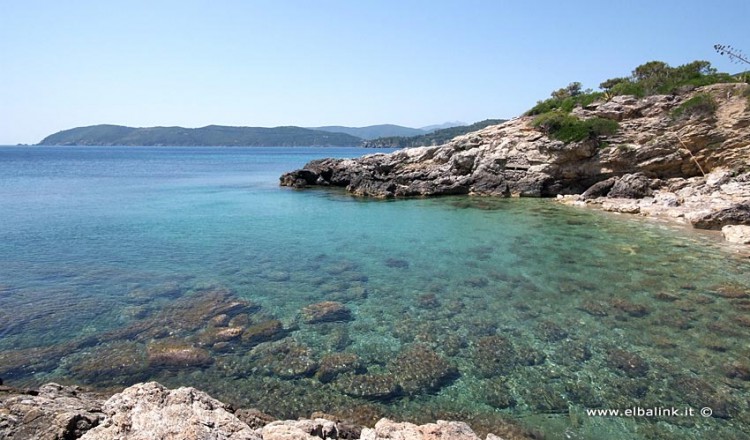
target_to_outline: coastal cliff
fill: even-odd
[[[569,113],[579,121],[615,121],[617,129],[607,134],[594,133],[576,141],[557,140],[534,116],[525,116],[458,137],[441,146],[406,149],[389,154],[375,154],[356,159],[327,159],[312,161],[301,169],[280,176],[281,185],[299,188],[314,186],[344,187],[353,195],[385,198],[465,194],[510,197],[562,197],[569,202],[602,205],[608,210],[683,218],[697,227],[717,230],[727,225],[750,225],[750,85],[741,83],[724,83],[699,87],[669,95],[653,95],[640,98],[624,95],[598,100],[575,108]],[[701,105],[707,99],[711,105]]]

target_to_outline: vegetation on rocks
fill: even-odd
[[[611,135],[617,132],[619,125],[616,121],[599,117],[595,117],[584,120],[572,115],[564,113],[560,111],[552,111],[540,115],[534,120],[533,125],[552,138],[568,143],[573,142],[582,141],[586,139],[597,140],[601,136]]]
[[[714,98],[710,94],[704,93],[700,93],[685,101],[671,112],[671,116],[676,120],[689,118],[695,116],[701,117],[706,116],[710,116],[714,114],[718,106]]]
[[[585,107],[598,100],[608,100],[615,96],[630,95],[641,97],[662,94],[676,94],[682,90],[719,83],[730,83],[739,82],[738,78],[726,73],[720,73],[706,61],[694,61],[674,68],[661,61],[650,61],[635,68],[630,76],[612,78],[604,81],[598,86],[603,92],[595,92],[581,89],[581,84],[577,82],[572,83],[566,87],[552,92],[552,97],[546,100],[538,102],[533,108],[528,111],[527,115],[539,115],[554,111],[568,113],[577,107]]]

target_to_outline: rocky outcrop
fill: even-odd
[[[109,398],[103,405],[104,418],[100,425],[80,436],[81,440],[112,440],[126,438],[134,440],[164,439],[168,440],[217,440],[221,439],[244,440],[261,440],[261,436],[231,413],[224,404],[193,388],[180,388],[172,391],[154,382],[133,386]]]
[[[720,229],[723,225],[746,221],[741,206],[734,210],[733,205],[750,199],[750,135],[749,84],[715,84],[677,95],[658,95],[639,99],[629,96],[619,96],[574,109],[573,114],[582,119],[596,117],[617,120],[620,128],[616,134],[567,144],[550,138],[532,126],[533,117],[522,117],[455,138],[443,146],[405,149],[389,154],[375,154],[356,159],[327,159],[312,161],[303,168],[280,176],[281,185],[299,188],[314,186],[344,187],[354,195],[386,198],[395,197],[432,196],[455,194],[536,197],[582,195],[569,200],[602,206],[605,200],[614,200],[609,210],[654,215],[661,211],[688,206],[670,213],[700,227]],[[697,94],[709,94],[718,105],[714,114],[694,114],[688,117],[674,118],[674,110]],[[709,215],[713,212],[730,208],[730,212],[719,214],[716,221]]]
[[[478,440],[477,436],[466,423],[440,421],[423,425],[408,423],[398,423],[383,418],[371,429],[354,425],[326,415],[318,417],[315,413],[311,419],[276,421],[266,414],[253,410],[240,410],[236,411],[205,393],[189,387],[170,390],[155,382],[134,385],[108,398],[100,394],[87,392],[78,387],[47,384],[36,390],[22,390],[0,386],[0,438],[10,440],[113,440],[118,439],[141,440],[306,440],[333,439],[400,439],[431,440],[435,439]],[[486,440],[503,440],[497,436],[489,434]]]
[[[105,398],[101,395],[85,392],[80,387],[67,387],[51,383],[41,387],[37,390],[19,390],[8,387],[0,387],[0,438],[11,440],[33,439],[46,440],[76,439],[101,423],[105,416],[102,409]]]

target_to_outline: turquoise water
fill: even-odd
[[[316,157],[354,157],[363,149],[274,148],[0,148],[0,375],[7,384],[23,386],[58,381],[112,389],[152,378],[170,386],[193,385],[237,406],[253,406],[281,417],[307,416],[317,409],[366,423],[383,416],[413,420],[466,419],[476,430],[553,439],[748,438],[750,361],[750,262],[712,236],[654,222],[567,207],[551,201],[457,197],[395,201],[355,199],[338,190],[297,191],[278,187],[278,176]],[[586,414],[586,409],[624,409],[633,407],[694,409],[695,417],[605,417]],[[334,322],[312,322],[307,305],[333,300],[350,310]],[[702,407],[712,407],[713,417],[696,415]]]

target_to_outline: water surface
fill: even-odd
[[[144,380],[157,380],[169,386],[193,385],[237,406],[253,406],[281,417],[307,416],[315,409],[341,415],[363,423],[385,416],[423,422],[441,419],[466,419],[477,431],[535,432],[544,438],[747,438],[750,420],[748,413],[750,276],[748,259],[723,246],[714,236],[651,221],[578,209],[546,200],[455,197],[393,201],[355,199],[339,190],[296,190],[278,187],[278,175],[317,157],[362,155],[362,149],[280,148],[118,148],[0,147],[0,376],[10,385],[35,385],[49,381],[81,383],[94,387],[120,387]],[[694,408],[695,417],[606,417],[586,415],[586,409],[623,409],[633,407]],[[347,307],[336,322],[311,322],[309,305],[331,300]],[[712,407],[713,417],[696,415],[702,407]],[[180,350],[187,347],[185,358],[174,360]]]

